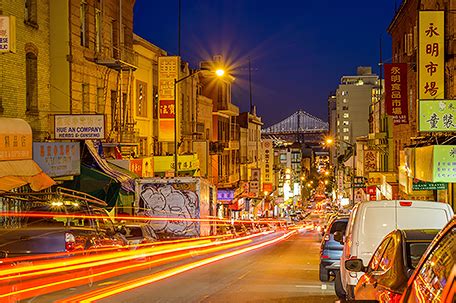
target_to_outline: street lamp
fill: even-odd
[[[353,151],[352,160],[352,171],[353,169],[351,181],[352,189],[352,202],[354,206],[355,193],[355,190],[354,183],[356,171],[355,166],[356,146],[356,142],[352,143],[345,141],[340,141],[343,143],[351,147]],[[326,138],[325,143],[326,141],[326,144],[330,145],[335,142],[334,141],[332,138]]]
[[[207,70],[200,69],[182,78],[178,79],[174,79],[174,176],[177,177],[178,175],[178,149],[177,128],[177,117],[178,113],[177,108],[178,101],[177,96],[177,84],[187,79],[188,78]],[[224,69],[218,69],[212,72],[218,77],[223,77],[225,73]]]

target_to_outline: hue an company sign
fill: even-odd
[[[179,57],[175,56],[158,57],[158,88],[159,110],[159,141],[174,141],[174,119],[177,119],[176,112],[178,112],[176,107],[174,86],[179,74]],[[180,134],[176,134],[178,139]]]
[[[445,85],[444,77],[445,67],[444,57],[445,53],[445,36],[444,11],[419,11],[419,18],[419,80],[418,99],[444,99]]]
[[[84,140],[105,139],[105,126],[104,115],[55,115],[54,122],[54,127],[55,139],[65,139]]]

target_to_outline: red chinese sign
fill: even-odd
[[[160,100],[159,117],[160,119],[169,118],[174,119],[175,113],[174,100]]]
[[[407,64],[403,63],[396,63],[392,64],[384,64],[385,74],[385,96],[386,114],[393,116],[393,120],[394,124],[408,124],[407,80]]]

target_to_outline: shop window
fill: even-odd
[[[80,45],[86,47],[88,47],[88,29],[87,10],[88,10],[86,1],[82,0],[80,3]]]
[[[82,87],[82,112],[85,113],[89,113],[90,111],[90,107],[89,88],[89,84],[85,83],[83,83],[81,89]]]

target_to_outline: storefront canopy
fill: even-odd
[[[44,173],[37,163],[32,160],[32,131],[30,125],[25,121],[21,119],[11,118],[0,118],[0,190],[5,190],[7,191],[29,184],[33,191],[39,191],[56,184],[51,178]]]

